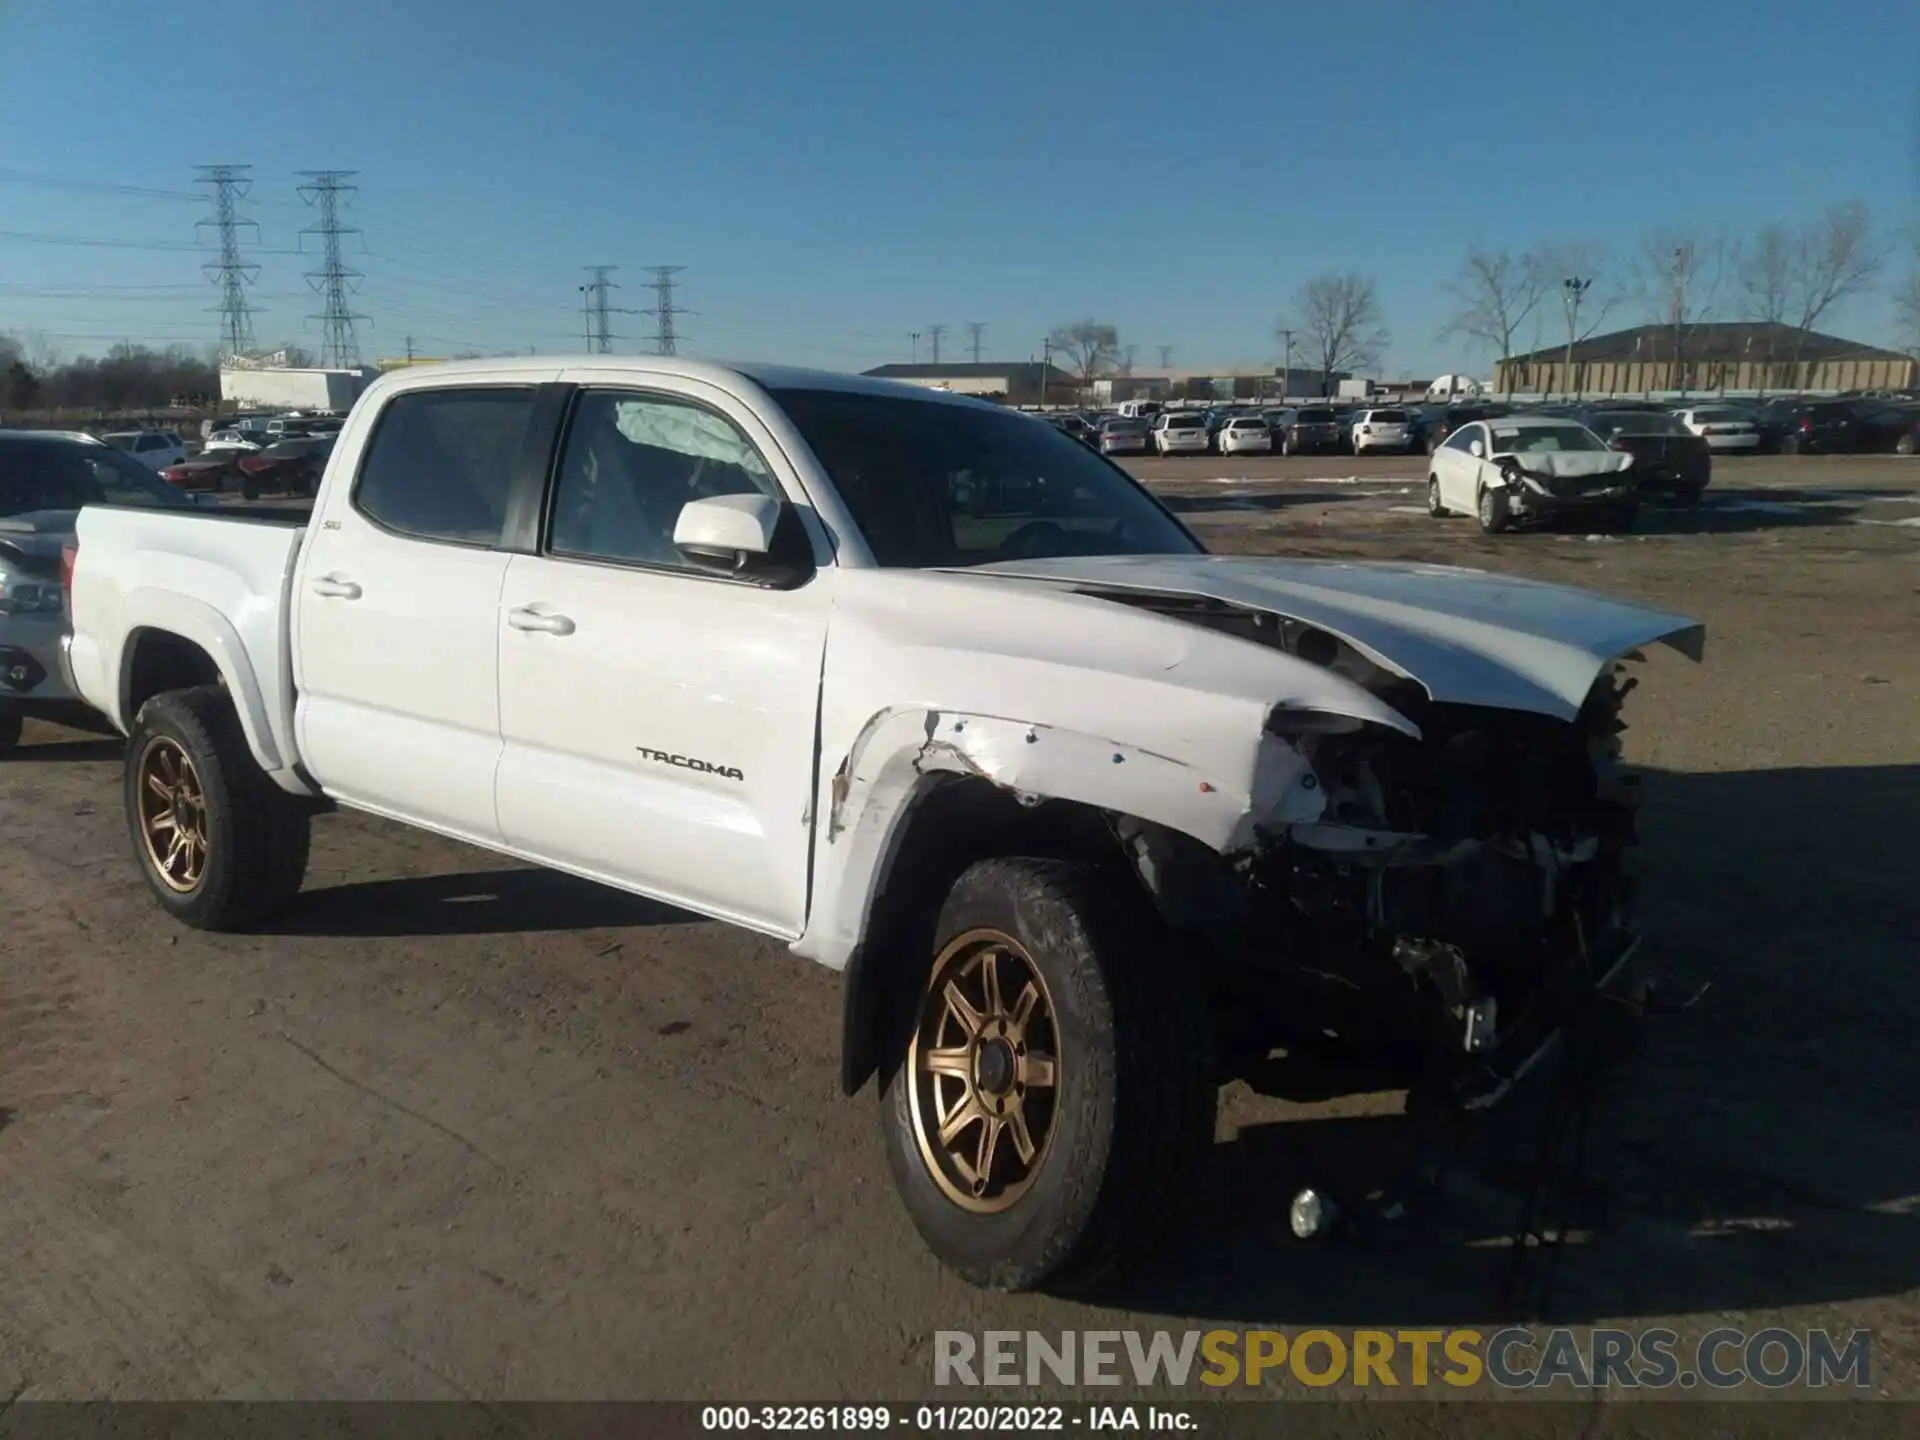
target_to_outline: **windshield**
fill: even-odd
[[[1744,422],[1750,417],[1744,412],[1727,409],[1704,409],[1693,412],[1693,418],[1696,423],[1708,423],[1719,424]]]
[[[1331,409],[1307,409],[1298,412],[1297,423],[1308,424],[1319,424],[1332,423],[1336,417]]]
[[[879,564],[891,568],[926,568],[1081,555],[1202,553],[1200,544],[1124,472],[1054,429],[990,408],[851,391],[778,389],[772,392],[835,486]]]
[[[1595,436],[1577,423],[1563,426],[1540,426],[1495,428],[1493,432],[1496,452],[1510,454],[1600,451],[1608,448]]]
[[[1407,424],[1408,417],[1406,411],[1396,410],[1380,410],[1371,412],[1368,423],[1385,424]]]
[[[87,443],[0,443],[0,517],[46,510],[73,510],[89,504],[153,507],[185,507],[193,503],[141,464],[108,447]]]
[[[1164,428],[1169,429],[1202,428],[1205,422],[1203,416],[1196,414],[1175,414],[1165,417]]]

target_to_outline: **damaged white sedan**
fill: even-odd
[[[310,816],[335,804],[366,810],[753,928],[845,974],[843,1082],[850,1093],[877,1075],[885,1146],[904,1203],[933,1251],[974,1282],[1012,1288],[1087,1282],[1164,1235],[1213,1137],[1215,1086],[1287,1058],[1477,1108],[1499,1096],[1636,944],[1623,865],[1636,825],[1631,783],[1618,769],[1622,661],[1663,640],[1698,658],[1702,630],[1687,618],[1560,587],[1441,567],[1214,557],[1126,473],[1067,436],[985,403],[848,376],[680,358],[450,363],[383,377],[356,406],[331,457],[311,518],[83,510],[63,660],[77,691],[130,735],[124,796],[133,853],[159,905],[186,925],[236,930],[300,902]]]
[[[1429,457],[1428,510],[1436,518],[1458,513],[1475,516],[1484,532],[1494,534],[1526,523],[1569,518],[1601,530],[1625,531],[1634,528],[1640,504],[1632,454],[1611,446],[1574,419],[1545,416],[1505,416],[1460,426]]]

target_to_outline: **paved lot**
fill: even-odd
[[[1302,1247],[1285,1236],[1285,1199],[1298,1184],[1385,1185],[1406,1135],[1396,1096],[1306,1108],[1230,1092],[1200,1222],[1106,1305],[981,1295],[948,1279],[923,1252],[893,1198],[867,1096],[837,1094],[838,982],[772,944],[359,816],[320,821],[306,898],[275,936],[205,937],[163,923],[134,872],[119,815],[118,744],[41,728],[0,780],[0,1396],[905,1397],[926,1393],[935,1329],[1485,1323],[1493,1319],[1515,1198],[1491,1170],[1333,1247]],[[1726,462],[1703,509],[1653,512],[1638,537],[1503,536],[1419,514],[1420,460],[1147,461],[1139,467],[1220,550],[1402,558],[1497,568],[1593,586],[1701,616],[1710,628],[1706,665],[1654,653],[1630,709],[1629,755],[1650,770],[1647,901],[1653,963],[1713,987],[1690,1015],[1660,1022],[1636,1071],[1605,1107],[1592,1168],[1607,1208],[1560,1266],[1554,1314],[1569,1323],[1873,1326],[1877,1386],[1920,1397],[1920,1128],[1912,1055],[1920,1018],[1920,880],[1911,839],[1920,792],[1920,463],[1877,459]]]

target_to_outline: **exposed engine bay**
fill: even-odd
[[[1229,1069],[1242,1076],[1263,1069],[1278,1050],[1294,1061],[1387,1067],[1374,1083],[1428,1087],[1471,1109],[1496,1100],[1553,1037],[1577,998],[1609,979],[1634,946],[1625,858],[1636,837],[1637,785],[1620,767],[1621,703],[1634,683],[1606,665],[1575,719],[1429,700],[1418,684],[1384,670],[1335,635],[1286,618],[1206,601],[1139,596],[1129,600],[1267,643],[1347,676],[1388,701],[1421,729],[1420,738],[1344,716],[1280,707],[1267,728],[1305,757],[1327,802],[1319,820],[1262,828],[1249,850],[1223,858],[1141,825],[1121,834],[1171,922],[1206,934]]]

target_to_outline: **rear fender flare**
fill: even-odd
[[[160,631],[195,644],[211,658],[234,704],[247,745],[258,765],[278,782],[291,768],[274,734],[269,708],[244,644],[228,619],[213,607],[187,596],[160,589],[137,589],[128,593],[121,608],[120,651],[114,662],[116,715],[111,717],[123,732],[130,731],[135,716],[129,713],[135,638],[142,631]]]

